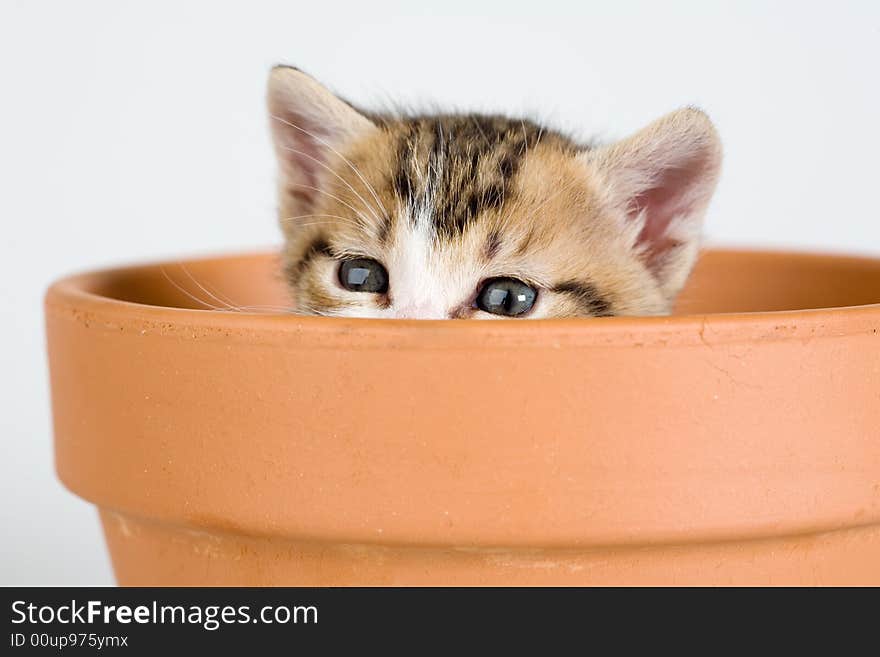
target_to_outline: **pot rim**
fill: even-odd
[[[479,342],[487,347],[529,346],[538,337],[545,347],[547,340],[558,340],[561,346],[643,346],[647,344],[678,344],[738,341],[742,326],[764,329],[758,339],[799,339],[875,332],[880,314],[880,301],[871,304],[786,310],[686,314],[665,316],[545,319],[522,319],[515,321],[468,321],[301,316],[289,314],[161,306],[119,299],[96,292],[106,282],[141,271],[146,272],[186,264],[238,261],[273,256],[272,250],[169,260],[92,270],[64,277],[51,284],[44,297],[47,310],[72,310],[110,324],[160,329],[163,334],[181,331],[226,331],[225,336],[235,339],[235,333],[257,331],[270,342],[293,334],[304,337],[315,333],[332,342],[326,346],[357,343],[367,345],[407,347]],[[731,257],[756,255],[805,261],[803,267],[815,263],[880,267],[880,258],[860,255],[762,249],[710,249],[711,253]],[[253,333],[246,337],[253,342]]]

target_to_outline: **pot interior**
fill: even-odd
[[[749,251],[707,250],[703,254],[676,306],[675,315],[784,311],[866,305],[880,302],[880,259],[816,254]],[[242,310],[252,312],[281,312],[293,306],[286,291],[278,255],[269,253],[180,261],[120,269],[90,278],[85,287],[92,293],[119,300],[155,306],[194,309]]]

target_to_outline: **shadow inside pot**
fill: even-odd
[[[880,260],[847,256],[748,251],[708,250],[702,255],[686,288],[680,296],[674,315],[779,311],[866,305],[880,302]],[[281,312],[292,305],[282,277],[279,257],[273,254],[252,255],[195,260],[121,269],[94,281],[91,291],[101,296],[147,305],[194,309],[234,310],[240,308],[255,312]]]

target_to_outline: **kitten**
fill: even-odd
[[[475,114],[396,116],[360,112],[296,68],[278,66],[270,74],[268,97],[274,141],[280,167],[279,189],[281,220],[285,236],[285,272],[298,313],[338,316],[386,318],[532,318],[668,314],[698,255],[701,223],[719,174],[721,148],[717,133],[705,113],[691,108],[674,111],[621,142],[599,146],[585,145],[530,121]]]

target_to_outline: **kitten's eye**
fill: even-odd
[[[364,258],[355,258],[353,259],[345,260],[340,264],[338,276],[341,284],[346,289],[358,292],[385,293],[388,289],[388,275],[384,266],[376,260]]]
[[[477,306],[483,311],[498,315],[515,316],[525,313],[531,309],[536,299],[536,290],[521,281],[511,278],[496,278],[488,281],[484,284],[477,297]]]

